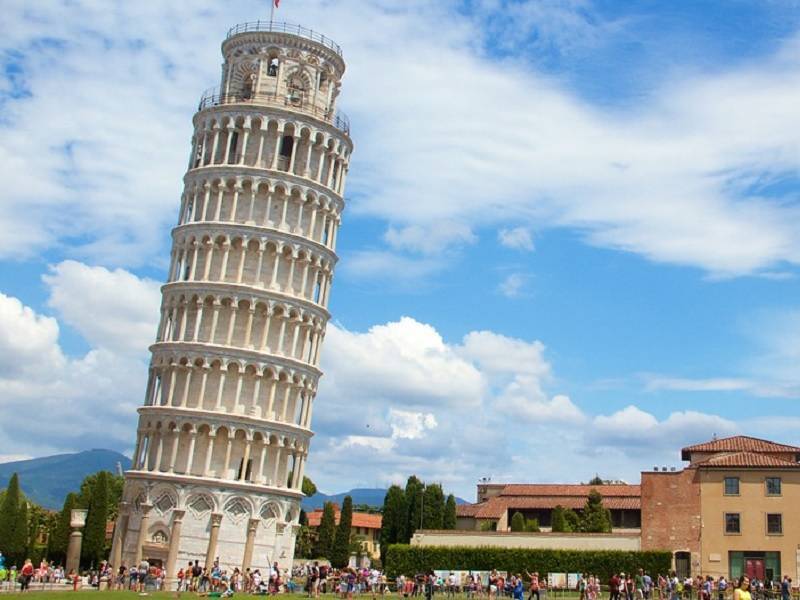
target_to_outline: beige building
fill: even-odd
[[[787,575],[799,581],[800,529],[800,448],[744,436],[735,436],[683,448],[682,458],[690,463],[678,473],[650,472],[642,473],[643,548],[648,549],[669,549],[674,551],[677,570],[686,573],[733,577],[745,574],[761,579],[777,580]]]

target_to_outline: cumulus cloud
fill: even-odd
[[[0,424],[3,442],[0,453],[40,455],[50,452],[105,447],[128,451],[134,437],[136,408],[144,387],[146,364],[141,357],[123,356],[107,348],[94,348],[81,357],[66,356],[58,342],[59,327],[56,319],[38,314],[15,298],[0,294],[0,329],[4,355],[9,358],[0,374],[0,392],[3,398],[4,418]],[[120,325],[127,325],[122,319]]]
[[[51,290],[47,305],[57,311],[63,321],[73,327],[94,347],[110,348],[116,351],[140,355],[154,341],[155,331],[154,322],[158,317],[161,298],[159,284],[154,281],[140,278],[123,269],[109,270],[103,267],[91,267],[73,260],[68,260],[50,268],[50,273],[42,277]]]
[[[619,447],[657,447],[676,448],[709,438],[714,434],[723,436],[735,433],[738,428],[736,423],[720,416],[693,411],[681,411],[673,412],[665,419],[660,421],[652,414],[644,411],[634,405],[630,405],[610,415],[599,415],[594,418],[588,439],[594,445]]]

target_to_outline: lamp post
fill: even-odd
[[[68,546],[66,562],[66,567],[67,573],[73,571],[77,573],[79,569],[82,541],[82,529],[85,524],[88,511],[80,509],[72,509],[70,516],[70,526],[73,530],[70,535]]]

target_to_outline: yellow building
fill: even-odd
[[[676,568],[681,572],[734,578],[746,574],[759,579],[777,581],[787,574],[796,582],[800,577],[800,448],[745,436],[734,436],[683,448],[682,458],[690,463],[683,471],[665,473],[660,471],[642,473],[642,549],[668,549],[674,551]]]

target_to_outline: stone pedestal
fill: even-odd
[[[73,530],[70,535],[67,552],[66,563],[66,573],[73,571],[77,573],[79,571],[82,542],[82,528],[84,527],[86,518],[88,511],[77,509],[71,510],[70,526]]]

